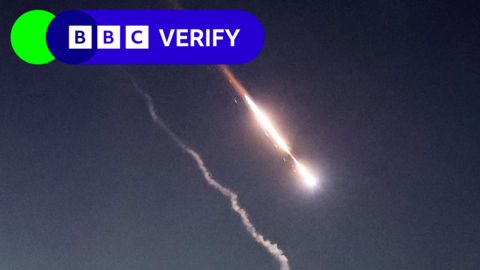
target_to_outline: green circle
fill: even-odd
[[[11,35],[11,44],[16,54],[23,60],[28,63],[38,65],[45,64],[55,59],[55,58],[51,53],[48,48],[46,40],[46,35],[48,26],[55,16],[49,12],[41,10],[32,10],[21,15],[15,22],[12,28]]]

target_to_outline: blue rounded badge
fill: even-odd
[[[85,10],[63,12],[56,16],[49,26],[47,32],[47,45],[54,56],[62,62],[72,64],[242,64],[252,60],[261,52],[264,42],[264,31],[258,19],[248,12],[235,10]]]

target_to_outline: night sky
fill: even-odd
[[[141,88],[152,96],[159,115],[172,129],[203,157],[216,180],[238,193],[240,202],[258,229],[279,245],[289,259],[293,270],[329,270],[480,269],[480,4],[476,1],[296,1],[190,0],[181,2],[187,9],[238,9],[250,12],[259,19],[265,29],[265,46],[255,61],[231,68],[256,100],[268,113],[293,147],[293,151],[322,179],[321,188],[311,191],[304,186],[280,153],[265,136],[250,112],[238,99],[233,89],[214,66],[93,66],[69,65],[56,61],[38,67],[25,63],[14,54],[9,38],[12,25],[22,13],[35,9],[47,10],[54,14],[73,9],[168,9],[172,7],[165,0],[115,1],[20,1],[0,2],[0,270],[262,270],[279,269],[278,263],[259,245],[251,239],[225,197],[207,185],[193,160],[179,149],[166,133],[153,124],[142,97],[138,95],[122,69],[133,75]]]

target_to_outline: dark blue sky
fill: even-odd
[[[291,142],[295,152],[319,172],[323,180],[321,189],[315,193],[306,190],[280,154],[263,134],[246,108],[234,102],[235,93],[213,66],[123,66],[153,98],[159,114],[176,133],[201,154],[216,179],[236,192],[257,228],[284,250],[294,270],[393,269],[478,269],[480,265],[480,114],[480,5],[474,1],[215,1],[184,1],[184,7],[194,9],[242,9],[254,14],[265,28],[265,46],[259,56],[250,63],[231,68]],[[136,94],[128,78],[117,66],[77,66],[54,62],[40,66],[27,65],[15,55],[9,43],[10,28],[17,17],[31,9],[43,9],[55,14],[72,9],[169,9],[168,3],[160,1],[47,1],[0,2],[0,42],[0,268],[15,270],[158,270],[206,270],[279,269],[277,262],[249,237],[238,218],[229,208],[229,201],[207,185],[192,160],[178,149],[168,136],[152,123],[142,98]]]

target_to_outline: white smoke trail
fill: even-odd
[[[153,101],[149,94],[142,90],[131,75],[128,74],[131,79],[135,89],[145,100],[152,120],[172,138],[182,150],[186,151],[196,162],[204,177],[208,184],[213,187],[226,197],[230,199],[231,207],[240,217],[245,228],[255,241],[262,245],[280,264],[280,270],[290,270],[288,259],[277,245],[264,237],[261,233],[259,233],[251,222],[246,211],[238,204],[238,196],[231,190],[223,186],[213,179],[210,172],[199,154],[184,143],[157,115]]]
[[[279,262],[281,266],[281,270],[288,270],[290,269],[287,257],[284,254],[282,250],[278,248],[277,244],[273,243],[258,232],[249,219],[248,215],[244,209],[238,204],[237,194],[236,194],[229,189],[224,187],[213,179],[210,172],[205,165],[199,154],[190,148],[187,147],[186,150],[195,160],[199,168],[202,172],[206,181],[212,186],[223,194],[224,196],[229,198],[231,202],[231,207],[240,217],[244,226],[251,236],[259,243]]]

